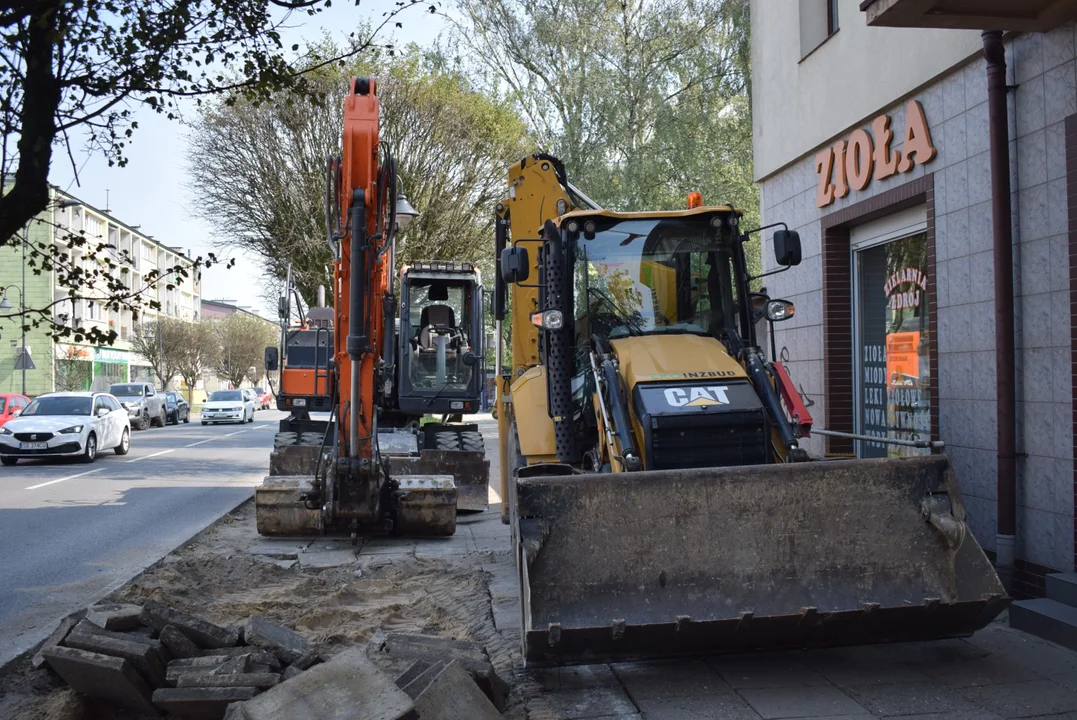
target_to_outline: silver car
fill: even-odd
[[[54,392],[37,397],[15,417],[0,428],[0,462],[7,466],[15,465],[19,459],[49,457],[79,457],[83,462],[92,463],[101,451],[112,449],[118,455],[125,455],[129,451],[131,430],[128,413],[114,396],[107,393],[85,392]]]

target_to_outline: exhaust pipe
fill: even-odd
[[[323,285],[318,285],[316,292],[316,297],[317,307],[321,308],[325,308],[325,289]]]

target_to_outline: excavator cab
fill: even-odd
[[[401,411],[425,414],[462,414],[476,411],[484,381],[484,356],[483,295],[479,271],[469,263],[439,263],[417,263],[402,269],[400,285],[401,303],[399,338],[400,371],[398,405]]]

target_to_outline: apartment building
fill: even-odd
[[[760,184],[764,224],[782,222],[799,232],[803,245],[803,264],[767,279],[770,295],[795,301],[796,317],[775,326],[778,350],[803,393],[820,428],[881,438],[942,440],[954,465],[975,537],[1013,576],[1014,592],[1042,596],[1044,574],[1075,569],[1075,435],[1077,368],[1072,355],[1077,327],[1077,273],[1077,100],[1074,5],[1059,1],[962,3],[909,0],[753,0],[751,6],[755,177]],[[854,452],[863,458],[918,452],[874,440],[812,439],[814,451]],[[764,245],[765,270],[777,268]]]
[[[50,308],[51,317],[58,325],[116,331],[118,337],[112,346],[95,346],[68,338],[61,342],[53,341],[49,327],[43,325],[26,332],[26,346],[36,368],[25,371],[26,393],[31,396],[56,389],[100,389],[114,382],[145,380],[157,383],[148,363],[132,349],[131,340],[141,324],[166,316],[191,321],[197,320],[200,312],[200,282],[187,251],[166,246],[135,227],[57,188],[51,188],[49,209],[29,224],[21,238],[0,249],[0,285],[15,308],[21,290],[27,308]],[[78,268],[91,275],[95,270],[109,277],[118,277],[129,292],[142,298],[137,321],[133,310],[107,308],[104,278],[74,300],[57,281],[57,269],[37,273],[27,265],[43,242],[70,256],[68,269]],[[15,369],[22,342],[21,330],[14,319],[0,319],[0,392],[22,392],[24,371]],[[158,278],[150,273],[178,267],[189,270],[186,279],[177,273]],[[103,242],[106,254],[119,268],[111,271],[97,248]],[[149,300],[160,301],[160,310],[149,307]],[[86,238],[84,246],[72,238]]]

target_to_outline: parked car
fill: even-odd
[[[19,411],[26,407],[30,401],[28,397],[16,394],[0,394],[0,428],[9,420],[15,417]]]
[[[259,410],[259,403],[257,399],[254,394],[253,390],[248,388],[241,389],[241,391],[245,402],[250,401],[254,410]]]
[[[239,389],[214,391],[203,406],[201,412],[201,421],[202,425],[221,422],[236,423],[253,422],[254,416],[254,407],[248,392]]]
[[[162,427],[166,424],[167,418],[164,393],[159,393],[151,383],[121,383],[110,385],[109,391],[128,411],[131,421],[137,430],[144,430],[152,424]]]
[[[128,413],[113,395],[97,392],[53,392],[36,397],[17,417],[8,421],[0,430],[0,463],[6,466],[15,465],[21,458],[55,457],[77,457],[84,462],[92,463],[101,451],[111,449],[119,456],[129,452],[131,427]]]
[[[269,409],[272,398],[269,392],[262,388],[258,387],[252,389],[255,396],[255,405],[260,409]]]
[[[177,426],[181,420],[184,423],[189,423],[190,419],[190,406],[181,393],[172,391],[165,392],[166,412],[167,421]]]

